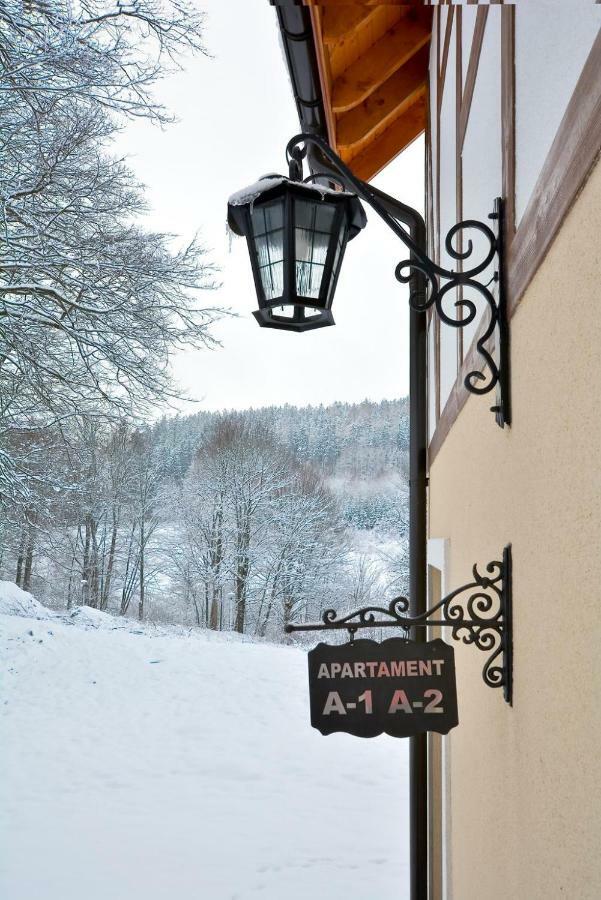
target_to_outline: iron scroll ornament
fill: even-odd
[[[425,612],[415,617],[407,616],[411,603],[407,597],[396,597],[385,607],[376,606],[366,607],[341,616],[333,609],[323,611],[321,623],[288,624],[284,630],[288,633],[306,631],[347,630],[353,641],[356,631],[368,628],[396,627],[403,629],[408,637],[411,629],[419,627],[443,627],[451,629],[451,636],[488,654],[481,674],[486,685],[492,688],[502,688],[505,701],[512,706],[512,569],[511,546],[504,547],[502,560],[489,562],[486,567],[486,574],[481,574],[477,566],[473,566],[471,581],[454,590]]]
[[[421,276],[427,286],[427,292],[412,290],[409,299],[410,307],[419,313],[434,307],[442,324],[461,330],[475,321],[479,309],[470,291],[482,298],[487,310],[488,318],[476,341],[475,350],[485,374],[478,368],[471,369],[464,378],[464,386],[469,393],[483,395],[496,389],[496,402],[491,408],[500,427],[510,424],[508,328],[504,278],[503,217],[503,201],[498,197],[488,218],[496,224],[495,230],[484,222],[471,219],[457,223],[448,232],[445,239],[445,248],[448,256],[459,263],[457,270],[444,268],[433,261],[383,204],[368,183],[358,179],[321,136],[301,133],[291,138],[286,149],[291,175],[302,176],[302,159],[306,156],[308,143],[314,145],[341,175],[344,187],[353,191],[373,209],[410,251],[410,257],[398,263],[395,270],[395,279],[404,284],[415,282],[415,276]],[[467,235],[477,231],[484,244],[479,261],[470,265],[474,252],[474,241]],[[452,305],[462,317],[449,315],[442,304],[449,294],[456,291],[457,297]],[[496,267],[491,279],[486,284],[477,279],[496,259]],[[496,358],[489,349],[489,343],[496,331]],[[336,181],[335,177],[326,174],[320,177]],[[496,285],[497,298],[490,287]]]

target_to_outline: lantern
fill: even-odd
[[[366,224],[366,216],[357,195],[276,175],[270,175],[230,197],[228,204],[228,223],[233,232],[246,237],[260,309],[253,313],[260,326],[295,331],[304,331],[334,324],[331,308],[337,281],[346,245]]]

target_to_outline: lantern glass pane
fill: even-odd
[[[283,294],[284,276],[283,256],[284,252],[283,207],[283,199],[268,204],[256,205],[251,211],[251,218],[257,263],[266,300],[271,300]]]
[[[295,203],[295,245],[296,267],[296,291],[298,296],[316,298],[320,295],[321,284],[335,215],[335,206],[326,203],[305,201],[297,199]]]
[[[295,307],[292,305],[284,305],[286,306],[275,307],[271,308],[274,314],[280,317],[294,319],[295,311]]]
[[[341,254],[346,243],[347,237],[347,232],[346,223],[345,223],[338,234],[336,247],[331,274],[327,300],[329,305],[336,284],[337,276],[341,261]]]

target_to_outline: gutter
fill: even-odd
[[[321,135],[327,140],[326,118],[321,89],[317,59],[314,45],[311,19],[309,7],[291,4],[282,5],[278,3],[275,7],[285,57],[290,77],[293,94],[302,131]]]

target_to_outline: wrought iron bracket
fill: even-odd
[[[442,268],[428,259],[427,263],[413,258],[403,261],[396,266],[395,276],[401,283],[409,283],[415,271],[421,272],[430,286],[425,301],[421,302],[416,294],[410,294],[409,303],[414,310],[421,311],[434,307],[440,321],[450,327],[461,330],[473,323],[479,311],[474,295],[485,301],[485,320],[475,343],[476,359],[480,361],[480,368],[474,368],[465,375],[464,384],[467,391],[473,394],[485,394],[496,390],[495,402],[491,409],[500,428],[511,424],[509,367],[509,335],[506,299],[504,243],[504,204],[502,198],[496,198],[489,218],[494,224],[494,228],[476,220],[465,220],[454,225],[446,235],[445,248],[449,257],[458,261],[462,267],[456,271]],[[479,263],[463,269],[463,263],[473,255],[473,241],[469,238],[464,249],[463,242],[464,234],[471,230],[481,234],[486,244]],[[445,309],[445,301],[448,294],[455,299],[453,304],[456,314],[450,316]],[[486,269],[490,273],[493,266],[490,280],[485,284],[478,278]],[[490,341],[494,338],[494,348],[490,348]]]
[[[472,568],[473,579],[450,593],[428,610],[417,616],[407,616],[411,602],[403,596],[394,598],[387,607],[366,607],[341,616],[333,609],[325,610],[320,623],[287,624],[286,633],[329,630],[348,630],[352,641],[357,630],[371,628],[397,627],[404,630],[408,638],[412,629],[431,627],[450,628],[452,638],[475,646],[488,655],[481,674],[486,685],[493,688],[502,688],[506,702],[512,705],[512,650],[512,568],[511,545],[503,549],[502,560],[488,562],[485,575],[481,575],[476,564]]]
[[[303,133],[291,138],[286,149],[287,158],[296,171],[301,168],[309,144],[315,146],[340,175],[344,187],[354,192],[373,209],[410,251],[410,257],[397,264],[395,271],[397,281],[411,285],[409,302],[412,309],[420,313],[434,307],[441,323],[462,330],[474,322],[479,312],[476,297],[485,301],[487,319],[476,341],[475,350],[481,365],[468,372],[464,379],[464,386],[471,394],[485,394],[496,390],[495,403],[491,408],[500,427],[511,424],[509,367],[509,336],[505,286],[504,227],[504,206],[501,198],[497,198],[489,217],[495,227],[477,220],[465,220],[454,225],[447,233],[444,244],[448,257],[457,262],[457,270],[445,268],[432,260],[421,246],[414,241],[392,212],[395,201],[387,196],[388,204],[381,200],[386,196],[355,176],[324,139],[317,135]],[[480,233],[483,248],[476,252],[480,258],[475,262],[474,243],[467,235]],[[454,315],[445,310],[449,295],[453,297]],[[494,335],[495,341],[494,355],[489,344]],[[485,272],[490,279],[485,283],[480,279]],[[331,176],[323,174],[323,178],[337,180]]]

